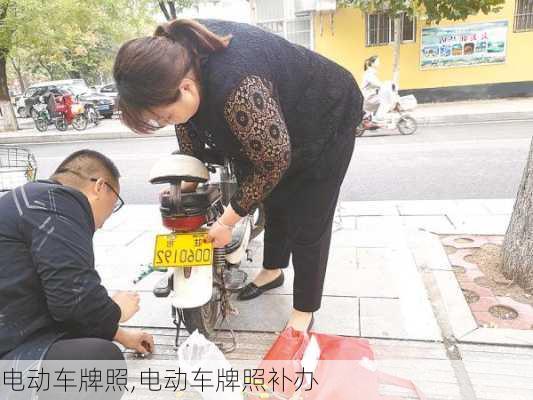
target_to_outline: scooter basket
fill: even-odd
[[[34,155],[27,149],[16,147],[0,146],[0,192],[11,190],[29,181],[33,181],[36,175],[37,165]]]

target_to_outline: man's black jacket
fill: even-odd
[[[76,337],[97,337],[112,340],[116,332],[121,313],[119,307],[108,295],[95,269],[92,239],[95,229],[92,211],[85,195],[75,189],[50,181],[40,181],[24,185],[0,196],[0,358],[11,359],[29,359],[40,360],[54,341],[65,334]]]

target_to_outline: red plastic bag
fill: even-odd
[[[364,339],[315,333],[311,333],[316,339],[320,348],[320,356],[315,370],[312,375],[317,383],[310,388],[302,384],[302,369],[301,360],[310,341],[310,336],[305,333],[288,328],[281,333],[276,341],[267,353],[259,368],[267,372],[275,371],[279,375],[288,376],[287,385],[272,387],[268,391],[272,391],[284,398],[290,399],[299,390],[300,398],[316,400],[330,399],[341,400],[394,400],[394,397],[384,397],[379,394],[379,387],[381,383],[409,389],[416,393],[420,400],[425,400],[425,397],[411,381],[395,377],[376,370],[373,363],[374,355],[369,342]]]

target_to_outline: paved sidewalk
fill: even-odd
[[[456,124],[497,121],[516,120],[533,120],[533,98],[518,98],[516,99],[506,99],[444,103],[422,104],[411,113],[417,118],[420,125],[448,124]],[[36,131],[32,119],[19,119],[20,130],[16,132],[0,132],[0,144],[47,142],[87,140],[118,139],[128,137],[140,137],[127,129],[117,119],[109,120],[102,120],[98,127],[91,126],[86,130],[80,132],[73,130],[70,126],[68,132],[59,132],[52,126],[44,133]],[[173,128],[165,128],[155,134],[159,136],[174,136]]]
[[[87,129],[82,131],[76,131],[70,125],[67,131],[63,132],[58,131],[52,124],[46,132],[40,132],[35,129],[32,119],[19,119],[19,131],[4,132],[0,131],[0,144],[13,144],[36,143],[59,142],[112,139],[131,138],[141,138],[146,136],[136,134],[123,125],[118,118],[100,120],[99,126],[89,125]],[[175,136],[173,127],[166,127],[149,136]]]
[[[519,332],[514,336],[507,330],[479,328],[475,323],[457,283],[445,252],[434,234],[472,234],[501,235],[505,233],[514,202],[510,199],[480,200],[345,202],[339,205],[337,212],[322,307],[316,315],[314,331],[370,338],[382,369],[397,375],[413,378],[430,399],[533,399],[533,330]],[[157,205],[129,205],[114,216],[95,236],[96,265],[104,284],[111,290],[138,290],[141,296],[141,311],[126,325],[147,328],[156,335],[157,349],[151,360],[175,360],[169,299],[156,299],[150,292],[162,273],[154,272],[133,286],[133,281],[151,261],[154,235],[162,231]],[[234,303],[240,313],[230,321],[239,336],[239,349],[229,357],[235,359],[260,359],[283,327],[291,309],[292,268],[288,268],[285,285],[251,301]],[[253,261],[242,266],[252,278],[261,265],[262,242],[260,238],[252,243]]]
[[[497,121],[516,120],[528,120],[533,119],[533,98],[515,98],[511,99],[483,100],[443,103],[433,103],[420,105],[413,113],[422,125],[435,124],[454,124]]]

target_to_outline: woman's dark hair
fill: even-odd
[[[180,96],[179,85],[188,72],[192,70],[196,78],[200,78],[200,61],[209,54],[223,50],[230,44],[231,36],[220,37],[195,20],[179,19],[159,25],[152,36],[133,39],[123,44],[119,50],[114,63],[113,74],[117,86],[118,96],[118,108],[121,113],[121,119],[129,128],[138,133],[150,133],[158,128],[143,120],[142,112],[152,107],[169,104],[178,100]]]
[[[365,71],[374,64],[378,57],[377,55],[374,55],[365,60],[364,65],[364,69]]]

